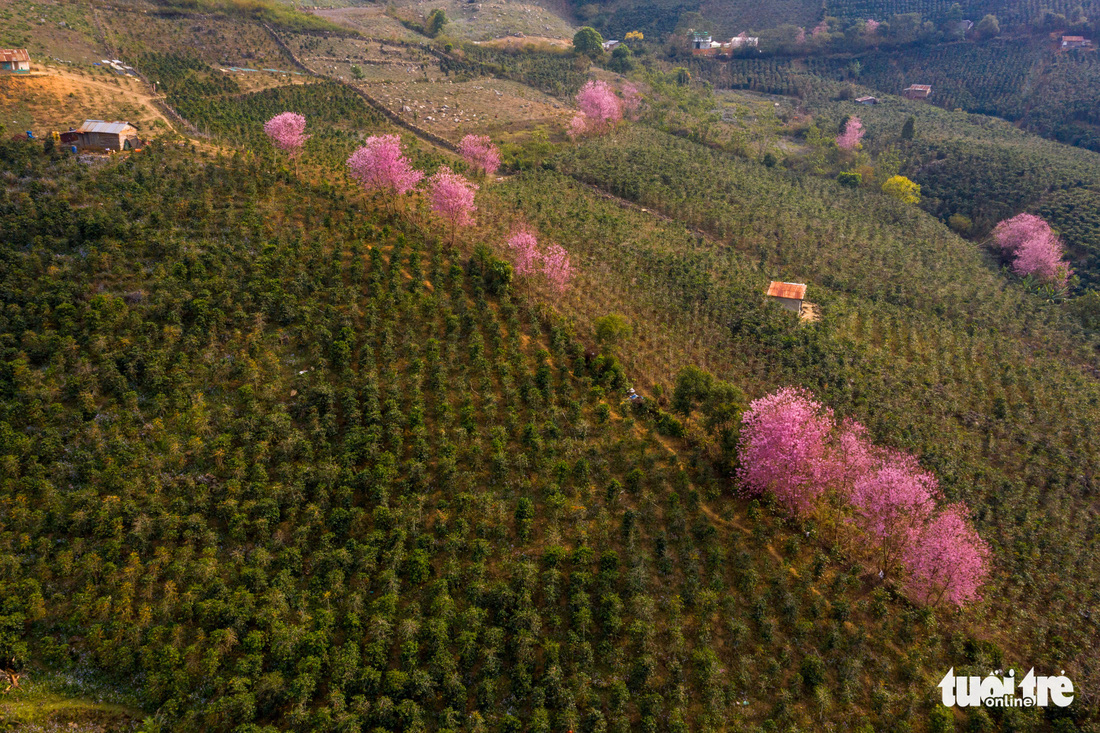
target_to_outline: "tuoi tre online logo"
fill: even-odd
[[[998,670],[983,678],[975,676],[956,676],[952,667],[937,685],[942,690],[942,705],[949,707],[979,707],[1045,707],[1051,703],[1064,708],[1073,702],[1073,683],[1063,672],[1058,676],[1035,676],[1033,667],[1017,686],[1014,670],[1009,670],[1008,676],[995,676],[1003,672]],[[1017,690],[1022,694],[1019,698],[1016,694]]]

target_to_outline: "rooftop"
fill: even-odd
[[[804,299],[807,287],[805,284],[774,281],[770,283],[766,296],[800,300]]]
[[[30,62],[29,52],[25,49],[0,49],[0,62]]]
[[[115,134],[124,132],[133,127],[127,122],[121,121],[107,122],[100,120],[86,120],[77,132],[86,133],[100,133]]]
[[[931,85],[911,84],[906,90],[931,91]]]

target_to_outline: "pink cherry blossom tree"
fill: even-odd
[[[864,26],[866,34],[871,35],[875,33],[879,27],[880,27],[881,23],[873,19],[867,19]]]
[[[567,134],[572,140],[584,134],[588,127],[586,115],[578,111],[571,120],[569,127],[567,129]]]
[[[836,143],[839,148],[846,150],[854,150],[860,147],[862,139],[865,133],[860,118],[856,116],[852,116],[848,120],[845,125],[844,131],[836,139]]]
[[[542,256],[543,264],[543,272],[552,288],[560,294],[565,292],[574,276],[574,272],[568,252],[558,244],[552,244],[547,248],[546,253]]]
[[[1072,273],[1064,258],[1064,248],[1059,238],[1042,218],[1032,214],[1023,213],[999,223],[992,232],[992,237],[999,249],[1014,256],[1013,271],[1022,276],[1031,275],[1046,283],[1064,286]]]
[[[273,117],[264,124],[264,132],[277,148],[286,152],[292,157],[296,155],[304,144],[311,136],[305,134],[306,120],[303,115],[291,112],[284,112]]]
[[[743,491],[750,495],[770,492],[787,511],[797,516],[805,516],[812,512],[819,497],[833,478],[835,470],[828,443],[833,426],[832,412],[813,399],[809,392],[798,388],[785,388],[752,402],[743,415],[739,449],[741,466],[738,473]]]
[[[493,175],[500,167],[500,153],[498,148],[493,144],[488,136],[468,134],[462,140],[459,145],[458,152],[473,171],[482,173],[486,175]]]
[[[806,33],[805,28],[799,26],[795,39],[795,43],[798,45],[804,45],[806,42]]]
[[[621,87],[622,103],[624,113],[629,113],[634,118],[641,104],[642,99],[639,91],[634,84],[627,82]]]
[[[900,452],[885,453],[877,470],[860,478],[852,488],[851,501],[857,515],[857,522],[868,538],[879,559],[881,577],[891,576],[912,542],[915,529],[924,525],[931,517],[939,491],[938,482],[934,475],[921,469],[917,461],[913,456]]]
[[[1032,214],[1022,213],[1018,215],[1002,221],[993,229],[992,236],[997,245],[1003,250],[1012,253],[1021,247],[1026,241],[1040,237],[1053,236],[1053,232],[1049,225],[1040,217]]]
[[[525,227],[521,227],[513,232],[506,243],[514,254],[514,270],[517,276],[528,276],[537,272],[542,264],[543,256],[539,249],[537,236]]]
[[[965,504],[957,503],[946,506],[927,522],[913,529],[911,538],[901,559],[907,573],[903,586],[908,593],[926,603],[937,606],[943,599],[960,607],[980,598],[979,590],[990,573],[990,551],[988,546],[975,531],[969,519],[969,509]]]
[[[823,19],[818,25],[813,28],[812,33],[813,38],[818,38],[828,33],[828,23]]]
[[[389,195],[392,206],[398,196],[402,195],[413,189],[424,176],[423,171],[415,170],[401,151],[401,141],[399,135],[369,136],[364,145],[358,149],[348,158],[347,163],[350,173],[367,191],[384,193]]]
[[[474,204],[475,194],[479,187],[453,171],[447,166],[442,166],[429,180],[429,192],[432,210],[446,220],[450,227],[450,241],[453,246],[457,227],[473,224],[472,212],[477,208]]]
[[[623,115],[622,101],[614,92],[608,83],[601,80],[590,80],[579,91],[576,98],[578,109],[583,116],[584,128],[596,132],[602,132],[608,130],[620,121]]]

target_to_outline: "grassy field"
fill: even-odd
[[[90,675],[44,673],[40,675],[33,671],[23,678],[19,688],[0,698],[0,730],[30,733],[121,733],[137,730],[146,716],[127,699],[122,697]]]

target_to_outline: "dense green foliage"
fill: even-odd
[[[465,57],[479,64],[480,68],[486,72],[521,82],[549,94],[565,97],[575,94],[587,79],[587,63],[581,63],[570,54],[544,51],[486,47],[465,43],[463,50]]]
[[[902,609],[883,591],[859,598],[860,569],[837,563],[760,511],[724,497],[723,481],[700,454],[683,460],[635,424],[634,410],[619,402],[625,374],[604,356],[586,363],[582,348],[560,325],[506,290],[490,296],[491,254],[463,261],[430,233],[401,222],[391,229],[328,185],[316,188],[241,159],[196,159],[192,151],[162,146],[96,170],[31,144],[4,142],[0,154],[8,191],[0,215],[0,255],[6,276],[0,321],[0,597],[4,599],[0,654],[63,668],[74,659],[120,683],[135,683],[156,720],[173,729],[226,730],[260,721],[303,730],[656,730],[661,719],[681,730],[772,720],[771,726],[811,725],[811,714],[878,725],[921,718],[935,701],[920,662],[880,641],[894,638],[919,658],[942,659],[947,650],[978,668],[1002,663],[1002,651],[953,631],[937,631],[931,616]],[[676,421],[647,405],[637,416],[672,429]],[[870,668],[883,685],[871,689],[857,681]],[[782,547],[782,563],[759,547]]]

